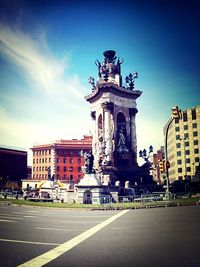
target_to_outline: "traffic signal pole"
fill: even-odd
[[[168,168],[169,170],[168,154],[167,144],[168,142],[168,133],[170,126],[172,123],[174,119],[176,119],[180,120],[181,118],[181,109],[180,111],[177,105],[176,107],[172,108],[172,117],[167,126],[166,132],[165,135],[165,149],[166,165],[166,179],[167,185],[166,183],[167,189],[166,191],[167,195],[167,199],[169,202],[170,198],[169,183],[169,175]]]
[[[170,199],[169,183],[169,178],[168,167],[169,169],[168,160],[168,151],[167,147],[168,139],[168,134],[169,128],[174,119],[175,118],[171,118],[171,119],[168,124],[167,127],[165,135],[165,152],[166,168],[166,184],[167,188],[166,189],[167,197],[167,201],[171,200]]]

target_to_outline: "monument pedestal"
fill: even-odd
[[[81,204],[104,204],[109,203],[110,197],[109,188],[107,185],[103,185],[99,179],[98,178],[96,174],[92,173],[90,174],[85,174],[83,178],[78,184],[76,187],[77,187],[77,202]]]

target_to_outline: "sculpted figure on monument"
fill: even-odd
[[[128,152],[128,150],[126,146],[126,138],[125,136],[123,127],[120,127],[118,130],[118,137],[117,150],[119,153]]]
[[[101,74],[101,64],[98,59],[97,61],[96,59],[95,63],[98,68],[98,77],[101,78],[102,77]]]
[[[84,156],[85,162],[85,172],[86,174],[90,174],[94,172],[93,167],[94,160],[94,156],[93,155],[91,150],[88,154],[86,152]]]

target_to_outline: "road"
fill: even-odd
[[[105,211],[73,210],[31,207],[21,207],[5,206],[0,208],[0,266],[65,266],[69,267],[74,266],[98,266],[105,267],[109,266],[132,267],[171,267],[176,266],[187,267],[200,267],[200,255],[199,251],[200,235],[200,206],[195,206],[147,209],[123,211]]]

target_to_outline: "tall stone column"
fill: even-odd
[[[108,165],[112,165],[112,150],[113,152],[112,144],[111,127],[111,114],[113,111],[113,103],[109,102],[103,102],[102,105],[104,113],[104,132],[105,150],[106,159],[105,164]]]
[[[96,158],[97,152],[97,132],[96,128],[97,130],[96,119],[96,111],[91,111],[91,115],[90,113],[92,120],[92,153],[94,156],[95,160],[97,160],[97,156]],[[94,165],[96,168],[97,163],[98,162],[94,161]]]
[[[130,125],[131,141],[131,145],[132,159],[134,164],[136,164],[137,160],[137,145],[136,128],[136,124],[135,119],[136,113],[139,111],[135,108],[131,108],[129,109],[130,119]]]
[[[94,149],[93,154],[96,153],[95,150],[95,144],[97,136],[96,135],[96,111],[91,111],[91,115],[90,113],[92,120],[92,137],[93,135],[92,144],[92,149],[93,151]]]

